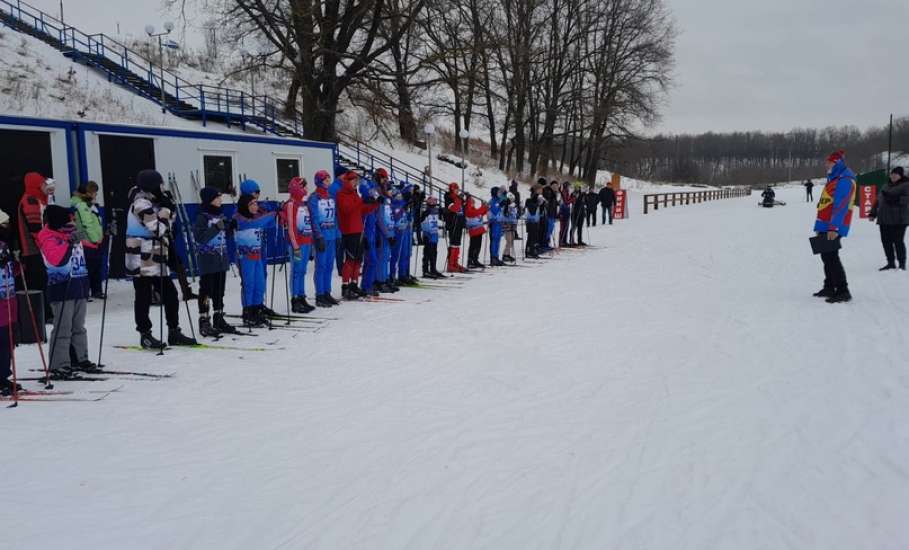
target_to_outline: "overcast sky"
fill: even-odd
[[[679,31],[675,85],[670,93],[659,130],[669,132],[693,132],[761,129],[786,131],[792,128],[851,124],[863,127],[885,124],[891,112],[909,116],[909,0],[666,0],[674,14]],[[88,33],[103,32],[113,34],[119,21],[122,34],[140,35],[147,21],[160,28],[164,18],[160,0],[64,0],[65,19]],[[29,0],[32,4],[57,14],[59,0]]]

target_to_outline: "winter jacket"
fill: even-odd
[[[768,188],[762,193],[762,197],[766,200],[770,200],[771,201],[775,199],[775,193],[772,189]]]
[[[526,214],[525,218],[527,223],[539,223],[541,219],[541,215],[543,210],[537,196],[533,194],[525,201],[525,208]]]
[[[378,235],[385,239],[390,239],[394,238],[394,223],[391,202],[386,196],[379,199],[379,207],[377,211],[376,226]]]
[[[25,191],[19,202],[18,213],[19,247],[23,256],[32,256],[40,253],[37,238],[38,233],[42,230],[43,222],[43,213],[49,199],[42,189],[46,179],[35,171],[25,174],[24,181]]]
[[[377,202],[371,198],[364,201],[360,196],[355,188],[350,184],[344,184],[337,194],[337,215],[341,234],[346,235],[364,233],[364,217],[376,210],[379,206]]]
[[[611,187],[606,186],[600,190],[598,194],[601,204],[606,208],[611,208],[615,201],[615,192]]]
[[[584,195],[586,203],[586,208],[588,212],[595,212],[599,205],[600,200],[598,194],[592,191],[589,191]]]
[[[8,245],[4,242],[0,240],[0,257],[4,260],[0,266],[0,327],[6,327],[15,322],[18,314],[15,285],[15,279],[16,273]],[[4,332],[0,337],[7,337],[8,335]]]
[[[392,214],[396,230],[398,234],[404,234],[408,232],[412,225],[411,215],[407,207],[409,202],[406,200],[396,200],[398,199],[392,201]]]
[[[509,191],[514,195],[514,203],[520,211],[520,205],[522,204],[521,199],[521,195],[519,189],[518,183],[516,181],[512,181],[509,187]]]
[[[584,219],[586,215],[586,209],[585,202],[583,199],[583,193],[577,191],[572,196],[573,201],[571,214],[573,219],[576,221]]]
[[[559,211],[559,217],[563,220],[567,220],[571,218],[572,206],[574,203],[574,196],[570,192],[567,186],[562,188],[561,193],[561,203]]]
[[[281,219],[286,228],[287,238],[288,243],[293,250],[298,250],[301,246],[310,245],[313,241],[313,229],[311,216],[307,202],[292,199],[284,203],[281,210]]]
[[[60,302],[68,300],[88,299],[90,291],[90,286],[83,245],[78,236],[74,225],[70,225],[59,230],[55,230],[46,225],[38,234],[38,243],[47,271],[48,277],[46,291],[48,302]]]
[[[127,214],[125,270],[128,277],[156,277],[167,274],[165,266],[168,264],[169,232],[175,218],[174,212],[168,208],[162,207],[155,195],[135,187],[130,192],[131,204]]]
[[[489,204],[489,208],[488,219],[491,227],[501,225],[504,221],[504,213],[503,209],[505,202],[504,200],[498,197],[493,197]]]
[[[503,208],[503,212],[502,221],[506,228],[507,229],[514,229],[519,220],[519,209],[517,205],[509,201],[505,201]]]
[[[193,237],[196,244],[196,257],[199,274],[204,275],[228,271],[230,262],[227,244],[226,231],[227,221],[220,208],[216,209],[209,206],[198,213],[193,228]]]
[[[556,218],[558,214],[558,200],[556,192],[548,185],[545,185],[542,190],[542,194],[546,202],[545,209],[546,207],[546,216],[550,218]]]
[[[327,241],[334,241],[338,239],[340,234],[337,225],[337,211],[336,202],[326,187],[317,187],[316,191],[307,199],[307,203],[310,213],[314,236],[317,241],[320,237]]]
[[[237,249],[237,254],[240,259],[251,260],[260,260],[262,255],[263,232],[276,226],[276,213],[259,213],[252,218],[239,211],[234,214],[234,219],[236,223],[235,241]]]
[[[428,206],[422,213],[419,220],[421,229],[424,235],[435,237],[439,235],[439,206]]]
[[[855,175],[845,164],[844,160],[839,160],[835,165],[828,176],[828,182],[824,187],[817,208],[817,216],[814,231],[820,233],[831,231],[838,231],[840,237],[848,236],[852,217],[854,200],[856,189]]]
[[[364,216],[363,223],[363,235],[365,240],[370,243],[375,242],[376,236],[376,230],[378,202],[374,200],[378,192],[374,183],[368,179],[360,182],[359,189],[360,196],[364,201],[368,198],[373,199],[377,205],[376,210],[373,210]]]
[[[881,188],[876,202],[873,206],[871,212],[871,216],[877,219],[878,224],[883,225],[909,225],[909,178],[903,177],[899,182],[893,183],[889,181]]]
[[[76,227],[83,239],[95,244],[100,245],[103,240],[103,230],[100,212],[96,204],[90,202],[86,197],[75,195],[70,203],[75,212],[75,219]]]
[[[483,216],[488,212],[489,208],[486,204],[476,207],[473,198],[468,198],[465,211],[466,225],[468,232],[471,237],[481,236],[486,233],[486,228],[483,222]]]

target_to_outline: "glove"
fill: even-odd
[[[325,238],[321,237],[317,237],[315,242],[316,244],[316,250],[320,253],[324,252],[326,248]]]
[[[295,249],[293,249],[293,259],[297,261],[302,260],[302,250],[299,248]]]
[[[219,218],[216,224],[215,224],[218,229],[222,231],[225,229],[225,223],[223,218]]]
[[[170,209],[166,207],[161,207],[158,211],[157,215],[159,219],[164,220],[169,220],[171,216],[171,211]]]
[[[75,231],[72,231],[67,235],[67,239],[70,244],[75,244],[80,242],[81,240],[79,233]]]

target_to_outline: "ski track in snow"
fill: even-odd
[[[882,260],[875,226],[857,218],[843,254],[855,302],[831,306],[810,296],[821,284],[821,264],[807,246],[814,213],[797,188],[780,192],[788,206],[764,210],[754,197],[672,208],[593,230],[591,241],[603,249],[567,253],[531,269],[504,269],[445,292],[405,290],[395,296],[429,303],[347,304],[323,314],[342,317],[315,334],[280,332],[220,343],[253,347],[276,339],[285,351],[172,351],[164,357],[106,348],[104,361],[115,369],[178,373],[168,381],[123,381],[124,389],[97,403],[26,403],[2,414],[7,479],[0,516],[5,548],[518,549],[905,549],[909,544],[905,514],[909,506],[909,371],[905,360],[908,275],[876,272]],[[134,344],[129,286],[112,282],[107,343]],[[90,344],[96,350],[100,303],[92,303],[89,321]],[[20,371],[38,365],[35,349],[19,348]],[[229,311],[237,311],[238,280],[230,278]],[[91,389],[120,385],[114,379]],[[83,387],[62,381],[57,388]]]

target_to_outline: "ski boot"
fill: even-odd
[[[351,289],[354,294],[359,298],[367,297],[368,293],[361,288],[360,288],[358,284],[356,283],[351,283]]]
[[[200,315],[198,322],[199,334],[203,337],[207,337],[216,338],[220,336],[219,330],[218,332],[216,328],[215,329],[209,319],[208,315]]]
[[[223,334],[237,334],[239,331],[233,326],[226,321],[223,312],[216,312],[213,317],[213,323],[214,329]]]
[[[331,302],[327,300],[325,294],[321,294],[316,296],[316,300],[315,305],[321,308],[329,308],[333,306]]]
[[[22,386],[18,384],[14,384],[11,380],[4,380],[0,385],[0,396],[7,397],[11,395],[15,392],[22,391]]]
[[[351,283],[342,285],[342,299],[348,301],[354,301],[358,300],[359,296],[353,289],[355,285]]]
[[[259,311],[267,317],[272,318],[280,316],[279,314],[274,311],[263,304],[258,306]]]
[[[844,287],[836,290],[832,296],[827,297],[825,301],[828,303],[843,303],[851,301],[852,297],[848,287]]]
[[[329,293],[325,294],[325,299],[334,306],[338,306],[342,303],[336,299]]]
[[[197,346],[198,342],[194,339],[184,335],[179,328],[174,328],[169,330],[168,335],[168,346]]]
[[[812,295],[815,297],[822,298],[826,298],[830,297],[834,295],[834,289],[831,287],[825,286],[820,290]]]
[[[165,348],[166,346],[163,342],[154,337],[150,331],[141,333],[140,338],[140,346],[144,349],[149,349],[160,350]]]
[[[53,369],[49,371],[49,375],[48,380],[53,381],[65,381],[78,379],[79,377],[78,373],[70,367],[66,366],[58,369]]]
[[[98,373],[102,372],[101,366],[87,359],[78,362],[73,366],[71,368],[72,371],[75,371],[89,373]]]

